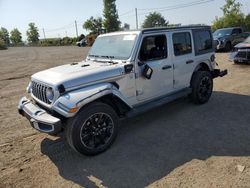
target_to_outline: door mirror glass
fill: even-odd
[[[146,64],[143,69],[142,75],[146,78],[149,79],[151,79],[153,73],[153,69],[149,66]]]

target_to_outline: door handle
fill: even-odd
[[[164,70],[172,68],[172,66],[170,65],[166,65],[162,67],[162,70]]]
[[[190,64],[194,62],[193,60],[190,60],[186,61],[186,64]]]

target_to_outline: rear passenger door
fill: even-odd
[[[243,35],[242,34],[242,30],[239,28],[235,28],[237,29],[233,29],[232,33],[233,39],[232,43],[232,47],[237,44],[243,41],[244,39]]]
[[[172,48],[173,52],[172,59],[174,66],[174,88],[177,89],[181,89],[189,86],[190,84],[190,79],[192,75],[192,73],[195,67],[194,55],[192,35],[191,29],[186,31],[174,32],[172,34]]]

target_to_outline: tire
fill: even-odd
[[[190,96],[193,102],[197,104],[203,104],[207,102],[210,98],[212,93],[213,87],[213,81],[211,73],[207,71],[198,71],[196,72],[195,72],[192,78],[191,84],[192,90],[192,92]]]
[[[225,51],[227,52],[231,51],[232,47],[230,42],[227,42],[225,46]]]
[[[238,64],[240,63],[236,60],[234,60],[234,64]]]
[[[76,116],[66,127],[66,137],[69,144],[74,150],[82,154],[89,155],[95,155],[103,152],[111,146],[117,136],[119,119],[116,113],[113,108],[106,104],[98,102],[95,102],[83,108]]]

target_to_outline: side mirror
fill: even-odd
[[[150,79],[151,79],[153,71],[153,69],[149,66],[146,64],[144,67],[142,74],[145,78]]]

